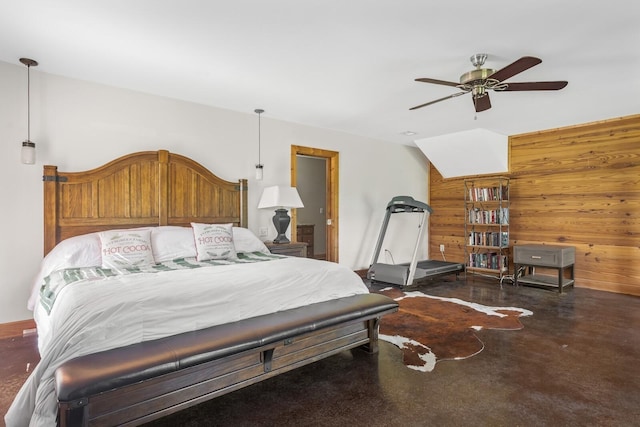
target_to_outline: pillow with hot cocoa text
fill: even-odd
[[[194,235],[197,256],[196,257],[197,261],[201,261],[221,259],[235,259],[237,256],[233,238],[232,224],[211,224],[191,223]]]
[[[146,266],[155,264],[153,254],[151,242],[151,230],[114,230],[99,233],[101,242],[102,260],[102,267],[105,268],[119,270]]]

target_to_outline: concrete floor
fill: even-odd
[[[522,331],[487,330],[476,333],[486,346],[480,354],[465,360],[439,362],[432,373],[421,373],[404,367],[399,349],[382,341],[379,355],[371,356],[359,351],[347,352],[219,398],[151,424],[157,426],[274,426],[362,426],[479,426],[539,426],[543,425],[620,426],[640,425],[640,298],[571,287],[563,296],[549,290],[505,284],[501,290],[496,281],[470,277],[466,282],[453,280],[422,286],[421,290],[434,295],[459,298],[493,306],[516,306],[532,310],[535,315],[521,319],[525,327]]]
[[[548,290],[505,284],[502,290],[495,280],[470,277],[467,281],[448,279],[424,286],[422,290],[433,295],[458,298],[492,306],[515,306],[533,310],[533,316],[521,318],[525,329],[518,331],[485,330],[476,333],[486,346],[480,354],[464,360],[439,362],[433,372],[423,374],[403,366],[401,350],[382,340],[379,354],[372,356],[358,350],[340,354],[154,422],[153,426],[463,426],[623,426],[640,425],[640,298],[585,289],[569,289],[563,296]],[[0,345],[2,394],[14,394],[24,377],[24,361],[37,356],[34,337],[4,340],[6,345]]]

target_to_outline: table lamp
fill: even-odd
[[[290,223],[290,217],[287,211],[288,208],[300,208],[304,207],[296,188],[284,186],[271,186],[264,189],[258,205],[258,209],[275,208],[275,214],[273,217],[273,223],[278,234],[273,243],[279,244],[282,243],[289,243],[290,241],[285,234]]]

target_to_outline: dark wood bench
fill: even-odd
[[[138,425],[161,417],[351,348],[360,347],[371,353],[378,352],[378,324],[381,316],[398,310],[398,303],[377,293],[353,296],[256,317],[151,341],[144,342],[71,359],[56,369],[56,389],[59,405],[59,426],[88,425]]]

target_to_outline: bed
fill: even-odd
[[[141,424],[348,349],[360,347],[376,354],[379,317],[397,310],[395,301],[369,292],[358,275],[341,265],[311,259],[273,255],[247,228],[247,181],[229,182],[219,178],[198,163],[183,156],[162,150],[126,155],[91,171],[62,173],[54,166],[44,166],[44,259],[29,303],[38,327],[40,361],[16,397],[5,419],[8,425],[134,425]]]

